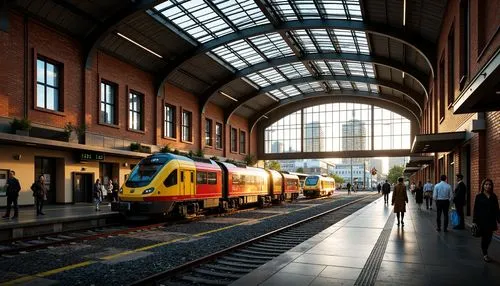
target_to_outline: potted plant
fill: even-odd
[[[246,165],[251,166],[255,165],[255,164],[257,160],[256,160],[254,155],[248,154],[245,157],[244,162],[245,160]]]
[[[83,124],[78,127],[74,125],[70,122],[67,122],[64,128],[64,138],[67,142],[74,143],[83,143],[86,129],[86,125],[84,124]]]
[[[132,142],[130,145],[130,150],[133,151],[139,151],[141,147],[141,144],[137,142]]]
[[[11,127],[11,129],[15,134],[25,136],[29,136],[29,131],[30,131],[32,127],[31,125],[31,121],[25,118],[21,119],[14,118],[14,120],[10,123]]]

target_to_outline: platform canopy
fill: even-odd
[[[450,132],[446,133],[426,134],[421,134],[416,136],[412,145],[411,153],[427,153],[444,152],[448,152],[454,149],[455,147],[466,139],[466,131],[460,132]]]
[[[372,94],[376,97],[389,98],[399,109],[415,113],[418,121],[429,92],[429,79],[435,77],[436,47],[447,0],[408,0],[402,1],[370,0],[185,0],[156,1],[152,0],[122,1],[31,0],[27,1],[7,1],[7,5],[24,12],[49,26],[71,35],[80,40],[84,49],[84,59],[88,68],[96,64],[96,51],[102,51],[156,75],[156,93],[168,97],[163,87],[166,82],[198,95],[201,113],[210,101],[223,108],[226,121],[234,114],[259,120],[266,117],[262,110],[275,110],[295,97],[306,98],[320,94],[334,96],[345,93],[355,98],[359,94]]]
[[[406,165],[406,167],[422,167],[426,165],[432,164],[434,160],[434,156],[410,156],[410,160],[409,161]]]

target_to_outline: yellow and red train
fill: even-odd
[[[335,192],[335,180],[332,178],[319,175],[311,175],[306,178],[304,182],[303,191],[304,196],[309,197],[315,197],[331,195]]]
[[[217,162],[207,159],[193,159],[183,156],[166,153],[158,153],[143,159],[132,171],[129,177],[119,192],[119,202],[112,205],[113,210],[118,210],[127,215],[143,214],[147,215],[168,214],[177,214],[183,216],[198,212],[203,209],[218,208],[225,210],[252,203],[258,203],[264,205],[273,201],[293,200],[299,196],[299,178],[295,175],[285,174],[275,171],[243,166],[237,166],[231,163]]]

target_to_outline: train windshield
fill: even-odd
[[[150,183],[152,179],[156,176],[161,169],[170,159],[164,158],[146,158],[141,161],[133,170],[125,184],[128,187],[140,187],[145,186]]]
[[[319,178],[317,177],[307,177],[305,181],[305,185],[308,186],[315,186],[317,183]]]

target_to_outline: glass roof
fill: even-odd
[[[217,0],[213,1],[205,0],[168,0],[154,7],[157,13],[161,13],[165,17],[195,39],[202,43],[215,39],[238,30],[264,24],[269,24],[270,22],[257,6],[253,0]]]
[[[301,30],[291,31],[290,33],[296,38],[307,53],[330,52],[356,53],[365,54],[370,54],[366,38],[366,34],[364,32],[336,29],[312,29],[310,30]]]
[[[302,62],[295,63],[287,64],[276,67],[270,68],[248,75],[247,78],[257,85],[262,88],[275,83],[281,82],[292,79],[303,77],[312,76]]]
[[[268,93],[277,98],[281,100],[286,98],[309,93],[317,92],[321,92],[325,91],[322,81],[316,81],[314,82],[309,82],[286,86],[281,88],[269,91]],[[377,85],[360,82],[342,81],[325,81],[332,90],[339,90],[344,89],[348,90],[363,91],[377,93],[379,92],[379,88]]]
[[[307,19],[339,19],[362,20],[361,7],[360,9],[359,0],[280,0],[270,0],[271,6],[284,21],[289,21]]]

